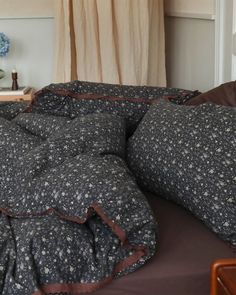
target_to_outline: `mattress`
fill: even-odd
[[[144,266],[140,269],[124,277],[115,280],[110,284],[92,294],[99,295],[141,295],[145,294],[152,295],[210,295],[210,266],[214,259],[236,257],[235,250],[226,243],[221,240],[204,225],[186,210],[175,204],[150,194],[146,194],[150,204],[153,209],[159,225],[159,248],[155,256]]]

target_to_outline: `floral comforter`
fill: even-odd
[[[125,125],[124,120],[114,115],[102,114],[94,114],[78,117],[74,120],[48,115],[20,113],[12,120],[0,117],[0,264],[0,295],[36,295],[60,293],[73,294],[93,291],[117,277],[133,271],[142,265],[156,252],[156,224],[147,201],[137,186],[134,178],[125,164]]]

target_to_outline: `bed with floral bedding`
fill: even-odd
[[[199,294],[199,288],[192,282],[201,281],[202,294],[207,294],[205,264],[219,255],[223,257],[231,257],[233,252],[228,244],[222,241],[201,224],[196,223],[195,219],[172,205],[156,196],[149,196],[140,189],[146,181],[142,182],[142,171],[146,175],[147,166],[137,151],[130,155],[131,145],[136,139],[140,131],[139,124],[143,117],[153,111],[152,104],[163,104],[161,97],[178,106],[190,100],[199,92],[180,89],[141,86],[139,87],[75,81],[69,83],[49,85],[38,92],[30,106],[20,103],[0,103],[0,110],[0,294],[10,295],[80,294],[94,291],[98,294],[124,295],[129,294],[173,294],[173,287],[181,295]],[[174,265],[178,266],[179,248],[187,259],[186,239],[192,242],[196,259],[203,262],[204,267],[193,271],[187,262],[184,272],[185,282],[175,275],[184,271],[175,269]],[[205,245],[198,245],[199,253],[205,252],[204,260],[199,257],[195,246],[199,238],[198,232],[203,234],[200,239]],[[185,236],[181,239],[180,227],[189,233],[189,225],[197,237]],[[168,223],[180,224],[178,229],[168,230]],[[135,147],[146,150],[145,141],[139,144],[136,140]],[[214,244],[215,250],[206,251],[206,243],[210,248]],[[163,278],[172,278],[173,286]],[[155,158],[152,158],[150,168],[155,166]],[[150,146],[146,155],[150,158]],[[139,168],[132,169],[139,162]],[[97,291],[96,290],[108,284],[108,286]],[[165,223],[167,230],[162,230]],[[189,280],[185,277],[190,272]],[[114,278],[118,279],[109,284]]]
[[[124,120],[109,114],[95,114],[79,117],[73,120],[69,120],[58,117],[36,114],[22,113],[10,121],[0,117],[1,159],[0,225],[1,229],[0,244],[0,286],[1,294],[40,294],[42,290],[47,293],[66,287],[74,291],[91,291],[108,282],[114,277],[120,276],[134,270],[143,264],[155,253],[156,243],[156,224],[149,206],[124,162],[125,134]]]

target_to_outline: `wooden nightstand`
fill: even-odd
[[[234,259],[223,259],[215,261],[216,262],[212,265],[211,274],[211,295],[236,295],[236,258]]]
[[[30,88],[28,92],[22,95],[0,95],[0,101],[28,101],[32,100],[35,90],[32,88]]]

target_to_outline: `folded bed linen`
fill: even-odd
[[[110,114],[94,114],[78,117],[74,120],[46,115],[22,113],[11,120],[0,118],[0,266],[0,293],[6,295],[34,295],[66,292],[71,294],[96,290],[116,277],[132,272],[154,255],[156,248],[156,223],[149,205],[124,162],[125,140],[125,120]]]

